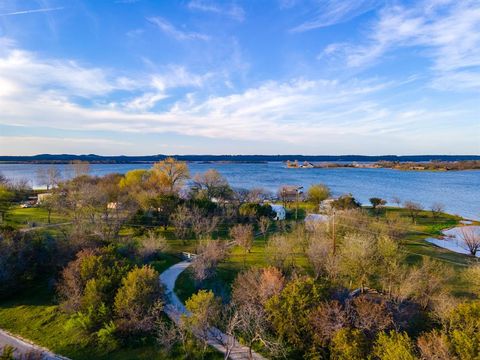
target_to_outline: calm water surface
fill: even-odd
[[[213,163],[189,163],[191,174],[205,171],[210,168],[215,168],[226,177],[233,187],[242,188],[262,187],[273,192],[277,190],[281,185],[301,185],[306,188],[315,183],[326,183],[336,196],[345,193],[351,193],[363,203],[368,203],[368,199],[375,196],[383,198],[391,202],[394,197],[398,197],[403,201],[412,200],[420,203],[427,208],[435,202],[443,203],[447,212],[461,215],[468,218],[480,219],[480,170],[471,170],[455,172],[404,171],[386,169],[362,169],[348,168],[326,169],[286,169],[283,163],[272,162],[259,164]],[[12,179],[26,179],[34,187],[38,186],[37,177],[38,168],[53,166],[36,164],[0,164],[0,173]],[[110,173],[124,173],[132,169],[145,168],[150,168],[152,164],[91,164],[91,174],[100,176]],[[69,165],[53,165],[58,167],[65,178],[69,177]]]

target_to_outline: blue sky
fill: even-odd
[[[175,1],[141,0],[36,0],[2,0],[0,4],[0,155],[45,153],[153,154],[480,154],[480,0],[379,1],[375,0],[274,0],[270,1],[190,0]]]

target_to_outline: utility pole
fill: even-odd
[[[296,204],[295,219],[297,222],[298,218],[298,214],[299,198],[299,193],[301,189],[302,191],[303,187],[304,186],[302,186],[295,188],[296,192]]]
[[[334,256],[336,251],[336,246],[335,229],[335,210],[333,210],[332,219],[332,250]]]

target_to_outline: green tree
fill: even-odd
[[[369,200],[371,204],[373,209],[375,209],[379,206],[387,204],[386,203],[386,201],[380,198],[374,197],[373,197],[369,199]]]
[[[122,280],[122,284],[115,297],[114,307],[118,325],[121,331],[130,332],[140,331],[145,332],[152,330],[155,324],[155,316],[161,305],[162,288],[159,282],[159,273],[150,266],[142,266],[144,267],[132,269]]]
[[[313,184],[315,185],[311,185],[307,191],[307,197],[308,201],[318,207],[321,202],[329,197],[331,193],[329,188],[326,185],[322,184]]]
[[[475,359],[480,358],[480,302],[476,301],[476,302],[460,304],[458,307],[454,309],[448,318],[447,331],[454,350],[460,360]]]
[[[331,357],[332,360],[362,360],[367,358],[368,344],[366,337],[360,330],[344,328],[336,332],[332,339],[330,347]]]
[[[337,199],[333,201],[331,205],[334,209],[341,210],[356,209],[360,207],[361,205],[351,194],[347,194],[341,196]]]
[[[204,352],[208,345],[209,331],[212,327],[217,326],[221,315],[221,303],[220,299],[216,297],[212,291],[201,290],[194,294],[185,302],[186,309],[190,312],[190,316],[184,315],[182,317],[182,321],[191,332],[201,337],[204,344]]]
[[[266,302],[266,309],[268,317],[277,333],[281,338],[287,341],[292,345],[300,349],[304,348],[309,343],[310,327],[310,314],[320,301],[324,299],[327,293],[327,284],[315,281],[311,277],[295,278],[287,284],[280,294],[274,296]]]
[[[414,345],[407,333],[399,333],[392,330],[388,334],[384,332],[379,333],[374,346],[373,353],[379,360],[417,360],[414,350]]]

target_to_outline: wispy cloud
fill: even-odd
[[[209,36],[201,33],[184,31],[177,28],[166,20],[160,17],[150,17],[146,19],[156,26],[167,35],[168,35],[178,40],[201,40],[205,41],[209,40]]]
[[[373,25],[369,33],[365,44],[330,44],[321,55],[332,55],[341,53],[345,55],[347,65],[351,67],[364,67],[373,65],[387,54],[392,54],[396,50],[401,48],[422,49],[416,53],[431,60],[431,71],[433,76],[432,85],[437,88],[450,89],[469,89],[478,88],[480,73],[480,2],[467,0],[459,2],[447,0],[427,0],[412,8],[397,6],[388,7],[382,10],[378,19]]]
[[[227,16],[238,21],[244,21],[245,17],[245,12],[243,8],[234,3],[230,4],[217,4],[211,1],[201,0],[193,0],[188,3],[188,9],[194,10],[213,13]]]
[[[290,32],[302,32],[346,22],[371,10],[378,6],[382,2],[379,0],[344,0],[340,1],[334,0],[327,0],[315,4],[315,9],[309,19],[291,29]]]
[[[282,151],[286,146],[307,149],[317,153],[352,152],[370,152],[373,141],[378,147],[376,151],[408,153],[412,136],[416,139],[421,131],[425,137],[414,150],[418,152],[428,152],[441,141],[443,148],[455,148],[469,154],[478,150],[478,141],[471,134],[479,129],[472,103],[460,104],[452,108],[420,102],[400,103],[389,101],[391,94],[401,90],[402,84],[390,81],[352,79],[348,81],[296,78],[289,81],[266,81],[241,91],[215,95],[204,91],[202,86],[211,79],[209,73],[197,75],[180,66],[172,66],[160,72],[141,76],[135,82],[100,68],[88,68],[70,60],[41,58],[32,53],[14,47],[0,53],[0,125],[49,128],[72,131],[97,131],[145,134],[174,134],[186,136],[261,144],[277,144],[271,151]],[[188,89],[158,108],[154,105],[171,95],[169,89],[184,88]],[[457,126],[455,131],[458,136],[452,136],[451,123],[461,117],[467,126]],[[119,90],[124,101],[113,102],[110,94]],[[122,145],[111,144],[108,148],[122,149]],[[89,143],[80,143],[82,149],[88,148]],[[73,149],[63,142],[64,148]],[[79,93],[85,98],[79,99]]]
[[[55,11],[62,10],[65,8],[63,7],[55,7],[51,8],[47,8],[33,9],[18,11],[0,14],[0,16],[11,16],[28,14],[37,13],[42,13]]]

